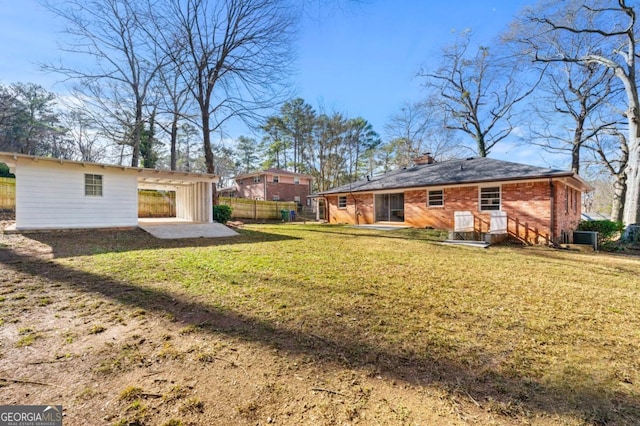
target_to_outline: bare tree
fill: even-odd
[[[424,102],[412,103],[406,102],[397,113],[393,114],[385,126],[386,138],[391,141],[387,145],[387,151],[394,159],[395,166],[400,167],[410,165],[413,158],[428,152],[439,161],[445,160],[461,156],[464,148],[460,141],[454,134],[454,130],[447,127],[439,99],[429,99]],[[388,156],[387,161],[392,157]]]
[[[82,108],[71,108],[63,115],[63,122],[68,131],[67,136],[74,147],[76,154],[74,159],[82,161],[93,162],[100,162],[104,157],[106,152],[106,148],[95,122],[90,114],[89,114]]]
[[[612,129],[608,132],[599,132],[588,146],[593,152],[597,160],[598,165],[602,166],[613,178],[612,186],[613,192],[611,211],[611,220],[616,221],[622,221],[624,213],[625,200],[627,189],[627,177],[625,173],[629,159],[629,150],[627,140],[624,133],[616,129]]]
[[[154,53],[154,45],[142,25],[143,10],[139,7],[141,3],[134,0],[69,0],[62,3],[45,1],[45,5],[50,11],[64,19],[67,24],[65,31],[72,41],[61,48],[65,52],[94,59],[93,68],[64,64],[45,64],[44,68],[61,74],[68,79],[77,80],[76,88],[87,97],[91,98],[95,107],[103,113],[105,127],[111,127],[110,132],[118,132],[122,129],[121,142],[132,146],[131,166],[138,166],[140,151],[140,141],[145,120],[144,111],[146,101],[155,76],[162,64],[157,62],[157,57]]]
[[[398,151],[398,157],[403,157],[405,165],[409,164],[412,158],[416,157],[424,151],[424,145],[428,127],[428,111],[421,103],[415,103],[405,102],[400,109],[400,110],[392,115],[384,128],[387,139],[394,141]]]
[[[628,4],[626,0],[572,0],[559,3],[548,1],[543,2],[535,9],[530,9],[525,15],[524,21],[529,24],[528,33],[533,34],[523,39],[535,60],[543,62],[569,62],[598,65],[610,69],[624,87],[626,104],[625,112],[628,128],[628,160],[625,170],[627,184],[623,220],[625,224],[640,223],[640,120],[638,92],[636,77],[636,7]]]
[[[509,136],[513,129],[512,119],[514,112],[514,107],[534,90],[536,84],[518,83],[526,80],[517,77],[518,67],[504,58],[497,57],[488,46],[479,46],[475,51],[470,49],[471,39],[469,31],[460,35],[454,44],[443,49],[443,62],[436,71],[421,71],[419,75],[425,78],[424,85],[434,93],[434,105],[442,110],[447,128],[464,132],[474,139],[479,156],[486,157],[494,146]]]
[[[581,152],[587,142],[595,139],[599,133],[609,132],[619,124],[617,118],[602,113],[618,90],[613,87],[613,74],[606,69],[599,68],[594,64],[564,63],[560,66],[548,70],[545,78],[539,87],[540,96],[533,98],[533,108],[537,117],[531,129],[532,143],[537,145],[550,152],[568,152],[571,157],[571,169],[576,173],[580,173]]]
[[[191,109],[190,104],[193,100],[190,96],[188,88],[184,83],[181,77],[182,73],[181,68],[184,64],[178,61],[161,68],[158,77],[159,85],[158,90],[161,94],[160,107],[158,113],[162,116],[168,117],[168,123],[158,119],[158,126],[169,135],[170,157],[169,166],[171,170],[177,170],[178,154],[178,138],[180,123],[183,120],[187,120],[192,121],[193,116],[189,113]]]
[[[172,42],[180,43],[173,49],[173,61],[185,61],[180,70],[182,78],[198,106],[207,172],[216,173],[211,138],[212,132],[220,130],[224,123],[234,117],[250,120],[260,112],[279,103],[284,89],[284,82],[291,59],[291,43],[296,21],[290,5],[282,0],[186,0],[181,2],[169,2],[167,11],[162,13],[166,23],[162,27],[176,31],[171,36]]]

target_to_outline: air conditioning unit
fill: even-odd
[[[591,245],[597,252],[598,248],[598,232],[592,231],[573,231],[573,244],[578,244]]]

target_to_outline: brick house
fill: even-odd
[[[326,199],[326,220],[331,223],[366,224],[395,224],[421,228],[427,227],[453,231],[456,211],[472,215],[473,231],[479,234],[490,233],[492,212],[501,212],[506,215],[506,231],[512,237],[534,244],[552,244],[562,242],[571,242],[572,234],[580,221],[582,193],[594,189],[573,172],[537,167],[480,157],[440,162],[434,162],[430,155],[417,159],[414,166],[405,168],[322,192],[318,195]]]
[[[312,189],[313,176],[297,173],[281,169],[272,168],[263,171],[239,175],[234,177],[235,183],[234,187],[221,189],[218,193],[222,196],[270,201],[291,201],[296,202],[300,205],[307,205],[307,201]]]

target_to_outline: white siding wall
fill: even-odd
[[[124,227],[137,227],[138,204],[137,199],[137,179],[135,175],[127,174],[118,170],[93,166],[65,165],[53,163],[21,161],[16,170],[16,229],[75,228]],[[85,173],[103,175],[103,196],[85,196]]]

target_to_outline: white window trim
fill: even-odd
[[[494,185],[484,185],[478,187],[478,211],[483,212],[502,211],[502,184],[496,184],[498,185],[492,184]],[[482,189],[489,188],[495,188],[498,187],[498,194],[499,192],[498,201],[499,199],[498,209],[483,209],[482,202]]]
[[[300,178],[296,176],[296,177],[293,178],[294,184],[300,184]]]
[[[253,183],[260,183],[261,179],[260,181],[260,176],[254,176],[253,181]]]
[[[338,209],[346,209],[348,204],[347,196],[338,196],[338,198],[337,205]],[[343,206],[339,205],[341,204],[340,201],[343,198],[345,201],[345,205]]]
[[[92,173],[85,173],[84,176],[84,193],[85,197],[102,197],[104,194],[104,175]],[[93,177],[98,176],[100,177],[100,184],[98,185],[94,183],[88,184],[87,179],[88,175]],[[91,192],[97,188],[101,189],[99,194],[91,193],[87,193],[89,188],[93,188]]]
[[[280,179],[280,176],[278,175],[273,175],[272,178],[272,183],[279,183]]]
[[[427,208],[444,208],[445,200],[444,188],[434,188],[432,189],[428,189],[427,192],[427,197],[426,202]],[[438,191],[442,192],[442,204],[440,205],[430,205],[429,193],[432,192],[436,192],[434,191]]]

